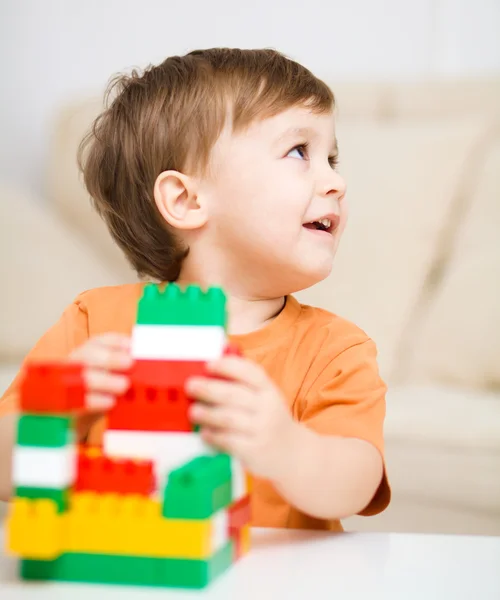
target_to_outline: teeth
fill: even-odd
[[[330,228],[331,226],[331,220],[327,218],[323,218],[325,219],[322,219],[318,222],[320,223],[327,228]]]

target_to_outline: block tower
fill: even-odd
[[[64,363],[36,363],[27,365],[20,389],[20,415],[13,459],[14,496],[7,522],[7,549],[20,558],[20,575],[25,579],[197,588],[203,588],[248,551],[250,526],[250,481],[237,460],[206,445],[188,417],[191,400],[183,390],[187,377],[204,373],[206,362],[237,350],[228,347],[226,331],[226,298],[221,288],[180,287],[172,282],[163,289],[153,283],[146,286],[138,305],[137,320],[132,337],[133,364],[129,390],[118,398],[108,414],[103,447],[77,446],[75,441],[76,417],[85,407],[85,388],[81,365]]]

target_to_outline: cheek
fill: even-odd
[[[216,218],[219,224],[230,227],[237,219],[240,233],[251,234],[261,240],[265,238],[277,241],[298,234],[311,194],[306,177],[300,166],[280,161],[256,161],[244,167],[228,163],[218,180],[218,184],[213,194],[217,211]]]

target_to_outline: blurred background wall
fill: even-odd
[[[21,180],[32,188],[42,190],[51,120],[62,103],[83,92],[100,90],[111,74],[126,67],[161,61],[163,57],[200,47],[221,46],[259,47],[272,46],[303,62],[318,74],[333,80],[405,80],[491,74],[500,71],[500,3],[496,0],[384,0],[377,2],[366,0],[288,0],[255,0],[249,3],[226,0],[174,2],[170,0],[88,0],[84,2],[57,0],[3,0],[0,4],[0,54],[3,58],[3,81],[0,102],[0,129],[2,133],[0,176]]]
[[[430,531],[500,535],[500,2],[496,0],[333,0],[232,2],[228,0],[172,2],[164,0],[0,1],[0,58],[1,64],[0,131],[0,393],[7,387],[29,349],[81,290],[136,280],[92,210],[74,162],[78,143],[101,107],[101,96],[108,79],[116,72],[159,62],[167,56],[211,46],[274,47],[303,63],[330,84],[337,98],[340,169],[349,184],[350,220],[329,280],[298,294],[300,299],[338,313],[362,327],[377,342],[381,372],[388,383],[386,431],[386,459],[394,496],[390,508],[378,517],[347,519],[347,529],[398,531]]]

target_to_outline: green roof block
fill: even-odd
[[[17,444],[22,446],[48,447],[53,448],[64,447],[74,442],[73,418],[49,415],[38,415],[24,414],[18,419],[17,436]]]
[[[69,498],[69,489],[63,489],[41,488],[31,487],[17,487],[15,490],[15,496],[18,497],[33,499],[49,499],[55,501],[59,513],[64,512],[67,510]]]
[[[145,557],[74,553],[65,553],[54,561],[32,560],[21,560],[21,578],[28,580],[45,580],[108,584],[136,585],[162,587],[190,588],[199,589],[205,587],[232,565],[234,548],[232,540],[207,560],[168,559]]]
[[[158,284],[147,284],[138,305],[137,324],[150,325],[208,325],[225,327],[227,322],[226,307],[226,295],[220,287],[211,287],[204,291],[200,286],[190,285],[183,289],[176,283],[169,283],[162,292]]]
[[[230,457],[224,453],[213,456],[204,456],[198,457],[170,473],[165,487],[164,494],[162,515],[167,518],[184,519],[203,519],[208,518],[219,510],[229,505],[232,500],[231,469]]]

